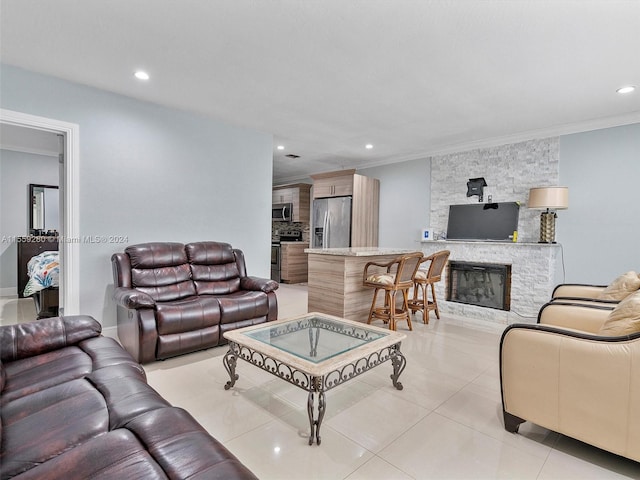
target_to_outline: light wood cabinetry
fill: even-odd
[[[315,175],[311,176],[314,180],[314,198],[322,198],[353,195],[354,191],[354,186],[353,182],[354,176],[353,170],[349,170],[347,174],[334,176],[324,177],[325,174]]]
[[[292,184],[273,187],[272,196],[272,204],[287,203],[292,203],[292,221],[295,222],[309,223],[310,219],[310,194],[311,184]]]
[[[396,249],[346,249],[308,249],[308,312],[316,311],[356,321],[363,322],[367,321],[373,298],[373,288],[363,286],[363,273],[365,265],[371,261],[385,263],[403,254],[410,253],[412,250]],[[377,306],[382,306],[384,295],[378,295]]]
[[[307,254],[303,251],[309,247],[307,243],[301,242],[283,242],[281,245],[281,283],[300,283],[307,282],[308,278],[308,269]]]
[[[380,184],[378,179],[356,174],[354,169],[310,175],[314,181],[313,188],[313,199],[344,196],[352,196],[352,204],[351,247],[378,247],[379,213],[379,194]]]

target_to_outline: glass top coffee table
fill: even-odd
[[[224,337],[229,341],[229,349],[222,360],[230,378],[225,387],[228,391],[240,377],[236,372],[237,358],[241,359],[309,392],[307,405],[310,427],[309,446],[315,440],[317,444],[321,444],[320,429],[326,406],[325,392],[389,360],[392,364],[393,372],[390,376],[395,388],[402,391],[403,385],[397,380],[406,366],[406,360],[400,350],[401,341],[406,338],[404,334],[320,313],[309,313],[298,317],[266,323],[225,332]],[[315,397],[317,393],[317,412],[315,417]]]

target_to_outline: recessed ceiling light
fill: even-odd
[[[285,147],[282,145],[278,145],[276,148],[279,150],[284,150]]]
[[[620,88],[616,90],[617,93],[624,94],[633,92],[636,88],[635,86],[631,85],[627,86],[625,86]]]
[[[134,75],[135,77],[140,80],[149,80],[150,77],[148,73],[144,71],[140,70],[139,70],[134,73]]]
[[[366,144],[365,147],[367,149],[372,149],[373,147],[373,145],[371,144]]]

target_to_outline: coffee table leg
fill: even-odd
[[[230,381],[227,382],[224,387],[226,391],[227,390],[234,386],[235,382],[239,377],[235,372],[236,367],[237,363],[237,353],[234,347],[234,344],[230,343],[228,352],[225,355],[223,359],[223,363],[230,377]]]
[[[390,377],[392,380],[394,387],[399,390],[403,390],[403,385],[397,380],[405,368],[406,366],[406,359],[400,350],[400,346],[396,344],[395,353],[391,357],[393,368],[393,373]]]
[[[325,410],[326,400],[324,391],[318,389],[321,384],[321,379],[316,377],[312,379],[312,384],[315,389],[309,392],[307,406],[310,428],[309,445],[313,445],[314,438],[318,446],[321,444],[320,428],[324,416]],[[314,409],[315,397],[314,393],[318,393],[318,416],[315,420]]]

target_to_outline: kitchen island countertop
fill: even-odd
[[[364,257],[386,255],[400,255],[420,251],[415,249],[390,248],[370,247],[352,247],[348,248],[311,248],[305,249],[305,253],[312,254],[341,256],[358,257]]]

